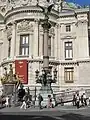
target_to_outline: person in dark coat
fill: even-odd
[[[38,97],[39,103],[39,108],[42,109],[41,101],[42,103],[43,100],[43,98],[40,93]]]
[[[21,88],[20,88],[18,92],[18,97],[20,102],[22,102],[23,98],[25,95],[25,89]]]
[[[73,96],[73,100],[72,103],[73,101],[73,106],[76,106],[76,94],[74,94]]]
[[[84,102],[83,95],[81,95],[81,105],[84,106]]]

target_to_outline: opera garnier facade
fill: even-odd
[[[37,87],[37,88],[41,86],[41,84],[36,84],[35,76],[35,72],[37,69],[41,72],[43,65],[43,56],[44,50],[43,48],[44,44],[43,40],[44,38],[44,34],[42,26],[42,23],[44,19],[44,15],[42,9],[36,5],[38,1],[41,6],[45,7],[46,3],[47,4],[55,3],[50,14],[49,15],[49,20],[52,26],[51,27],[49,31],[48,43],[49,65],[49,70],[50,68],[52,75],[55,67],[57,70],[57,82],[52,84],[54,91],[56,91],[68,89],[89,89],[90,87],[90,34],[89,32],[90,28],[89,17],[90,19],[89,12],[89,7],[87,6],[81,7],[81,6],[74,3],[70,3],[63,0],[8,0],[0,0],[0,75],[2,76],[4,73],[4,68],[6,67],[8,68],[10,64],[12,64],[14,72],[15,73],[19,76],[22,82],[25,86],[29,86],[31,90]]]

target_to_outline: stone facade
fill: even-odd
[[[61,9],[60,2],[56,1],[56,2],[49,16],[49,19],[52,25],[52,26],[49,32],[49,36],[51,37],[51,49],[50,62],[50,66],[52,66],[52,72],[56,66],[58,71],[57,82],[57,83],[52,85],[52,86],[56,86],[60,89],[58,90],[69,89],[74,89],[85,88],[85,89],[90,87],[90,73],[89,75],[90,68],[89,47],[89,24],[88,26],[89,21],[88,16],[89,12],[89,8],[78,8],[78,7],[72,10],[65,1],[63,4],[64,8],[61,12]],[[44,19],[44,16],[41,9],[40,8],[36,6],[37,2],[37,0],[10,0],[10,2],[3,0],[5,1],[0,1],[0,16],[0,52],[0,75],[3,75],[4,71],[3,67],[7,66],[8,67],[10,63],[13,63],[13,67],[15,72],[15,60],[21,60],[26,59],[28,62],[28,84],[25,86],[30,86],[31,88],[37,86],[41,86],[38,84],[36,84],[35,79],[35,72],[37,68],[40,72],[42,70],[43,64],[43,29],[41,25]],[[28,34],[29,36],[29,55],[27,56],[21,55],[19,54],[20,46],[20,35],[26,35]],[[72,42],[72,53],[73,55],[71,60],[66,60],[65,57],[65,43],[67,43],[68,42]],[[70,79],[72,82],[65,82],[65,68],[73,68],[73,75],[72,80]],[[9,45],[8,40],[11,39],[11,46],[10,57],[8,57],[8,49]],[[40,5],[41,5],[45,6],[46,0],[41,0],[39,1]],[[69,25],[71,29],[70,31],[66,32],[66,26]],[[53,1],[51,0],[50,5]],[[71,75],[68,76],[71,77]]]

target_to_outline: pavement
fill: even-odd
[[[20,109],[20,107],[16,107],[6,108],[0,109],[0,120],[15,120],[19,119],[26,120],[33,120],[31,119],[35,120],[33,119],[38,120],[48,120],[46,119],[51,120],[90,120],[90,106],[84,107],[82,107],[78,109],[77,110],[76,106],[68,105],[64,105],[66,106],[58,106],[54,108],[45,108],[40,110],[38,107],[34,108],[29,108],[25,110],[24,109]]]

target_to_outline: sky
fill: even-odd
[[[90,0],[67,0],[65,1],[76,3],[82,6],[85,5],[89,5],[90,4]]]

